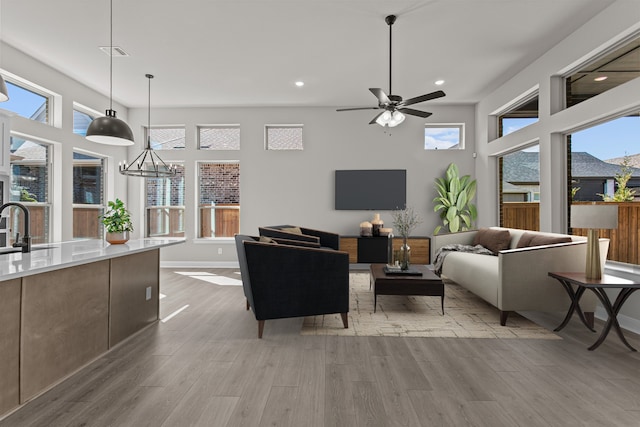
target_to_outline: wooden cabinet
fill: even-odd
[[[350,263],[384,263],[387,259],[387,244],[388,242],[386,237],[370,237],[348,236],[340,236],[340,250],[348,252]],[[408,238],[408,244],[411,249],[411,262],[415,264],[430,264],[430,237],[425,237],[417,236]],[[394,238],[392,243],[394,251],[399,249],[403,242],[401,238]]]
[[[20,401],[25,402],[108,350],[109,306],[109,260],[95,262],[29,276],[22,277],[22,318],[20,354]]]
[[[111,259],[111,264],[109,334],[109,347],[113,346],[150,324],[158,320],[159,314],[159,250],[153,250]]]
[[[0,415],[9,411],[18,406],[20,402],[19,398],[20,340],[20,312],[21,290],[21,279],[15,279],[7,281],[0,282],[0,381],[1,385],[0,390]]]

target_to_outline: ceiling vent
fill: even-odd
[[[116,57],[127,57],[130,55],[124,51],[121,47],[115,46],[112,47],[108,46],[100,46],[99,49],[109,56]]]

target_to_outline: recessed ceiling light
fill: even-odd
[[[296,81],[295,84],[297,87],[301,87],[304,86],[305,83],[302,81]]]
[[[593,80],[598,82],[606,80],[609,77],[605,76],[601,76],[594,78],[595,79]]]
[[[436,85],[440,86],[444,84],[446,82],[443,80],[438,80],[434,82],[435,84]]]

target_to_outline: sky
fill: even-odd
[[[586,152],[602,160],[604,160],[632,155],[640,153],[640,116],[635,116],[623,117],[579,131],[572,134],[572,151],[577,152]],[[508,119],[508,124],[505,125],[504,133],[505,135],[537,121],[537,119]],[[526,151],[537,151],[537,148],[533,148]]]

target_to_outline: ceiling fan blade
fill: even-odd
[[[386,105],[391,103],[390,99],[389,98],[382,89],[378,88],[370,88],[369,90],[374,94],[378,100],[380,104],[382,104]]]
[[[443,91],[436,91],[431,93],[416,97],[408,99],[399,103],[398,106],[407,106],[419,103],[438,98],[446,96]]]
[[[355,107],[353,108],[345,108],[337,109],[336,111],[340,112],[341,111],[345,111],[364,110],[376,110],[380,108],[378,107]]]
[[[387,110],[384,110],[382,111],[373,118],[369,123],[369,124],[373,124],[377,122],[375,121]]]
[[[424,118],[426,118],[432,115],[432,113],[413,109],[409,108],[406,108],[402,107],[404,108],[398,108],[397,110],[402,112],[403,113]]]

